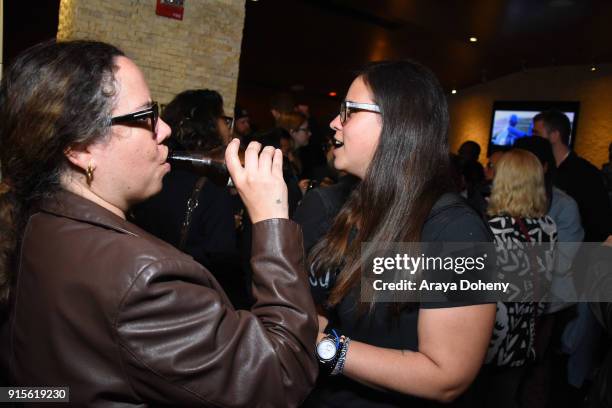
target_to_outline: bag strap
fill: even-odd
[[[185,216],[181,229],[180,240],[178,249],[184,250],[190,228],[193,212],[197,207],[199,203],[198,198],[199,194],[207,179],[206,176],[201,176],[196,182],[193,189],[191,197],[187,201]]]

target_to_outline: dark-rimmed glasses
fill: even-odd
[[[150,107],[146,109],[131,113],[114,117],[111,118],[111,125],[119,124],[138,123],[142,123],[146,120],[151,119],[151,129],[155,134],[157,124],[159,117],[159,108],[157,102],[152,102]]]
[[[376,113],[381,113],[379,106],[375,104],[354,102],[345,100],[341,103],[339,116],[342,126],[346,123],[348,117],[350,116],[351,112],[358,111],[364,111]]]
[[[230,130],[233,130],[234,124],[234,118],[229,116],[222,116],[222,120],[223,119]]]

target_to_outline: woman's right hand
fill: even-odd
[[[233,139],[227,147],[225,154],[225,162],[234,184],[239,193],[253,223],[274,218],[288,218],[288,198],[287,187],[283,178],[282,159],[282,152],[268,145],[261,151],[261,143],[251,142],[245,151],[244,168],[241,164],[238,155],[240,144],[239,139]]]

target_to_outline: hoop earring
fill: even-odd
[[[88,165],[86,171],[86,179],[88,186],[90,186],[93,180],[93,175],[95,168],[91,163],[89,164]]]

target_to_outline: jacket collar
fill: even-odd
[[[60,190],[50,197],[43,199],[38,207],[41,211],[76,220],[113,229],[117,231],[137,236],[141,235],[141,231],[138,227],[126,220],[120,217],[92,201],[65,190]]]

